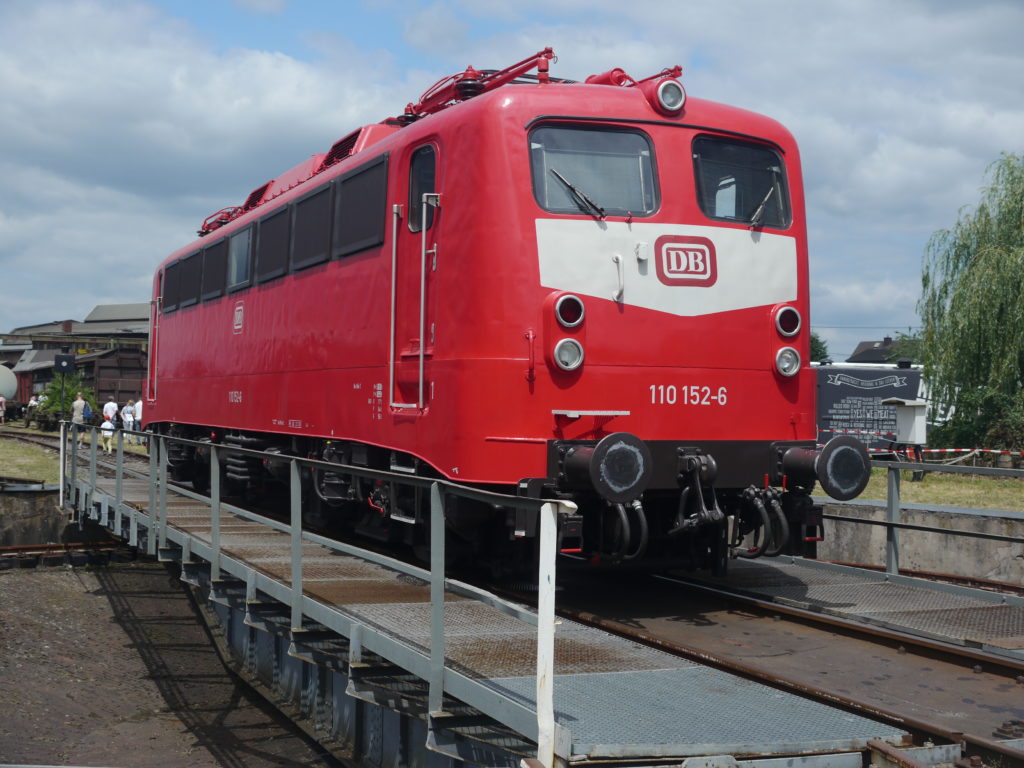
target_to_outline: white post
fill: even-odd
[[[291,547],[291,628],[294,632],[301,630],[303,625],[303,585],[302,562],[302,529],[301,484],[300,471],[297,459],[292,458],[290,462],[290,525]]]
[[[59,471],[59,508],[63,511],[66,474],[65,467],[66,455],[65,451],[66,447],[67,431],[67,426],[65,421],[60,421],[60,453],[59,460],[60,464]]]
[[[538,743],[537,760],[546,768],[553,768],[555,733],[553,690],[554,658],[555,577],[557,534],[557,513],[555,503],[545,503],[540,510],[539,572],[538,590],[537,671],[536,705],[538,728]]]

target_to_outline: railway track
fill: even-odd
[[[99,566],[114,562],[128,562],[136,559],[138,553],[133,547],[124,546],[112,541],[101,542],[71,542],[56,544],[30,545],[13,545],[0,547],[0,570],[35,568],[39,566],[54,567],[69,565],[76,567],[90,565]]]
[[[1024,663],[965,648],[786,607],[672,576],[639,576],[584,581],[574,576],[560,581],[559,611],[562,616],[757,681],[903,727],[920,743],[932,740],[964,743],[969,753],[1008,765],[1024,765],[1024,751],[1002,743],[998,739],[1024,738]]]

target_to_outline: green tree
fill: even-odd
[[[811,331],[810,338],[810,357],[812,362],[820,362],[829,358],[829,353],[827,344],[815,331]]]
[[[36,411],[41,415],[49,415],[57,418],[63,413],[65,419],[71,420],[71,404],[76,398],[78,392],[82,392],[84,398],[89,404],[94,413],[97,412],[97,402],[93,389],[85,385],[81,374],[57,374],[52,381],[47,384],[42,394],[46,396],[44,404]]]
[[[909,328],[907,333],[896,331],[894,334],[894,340],[892,346],[892,361],[895,362],[902,358],[908,359],[913,363],[920,363],[923,355],[922,348],[923,339],[920,332],[911,332]]]
[[[922,343],[923,362],[937,416],[952,414],[944,428],[935,434],[940,441],[964,441],[963,447],[1020,447],[1016,435],[1024,435],[1024,406],[1021,389],[1024,378],[1024,173],[1024,157],[1006,153],[988,169],[989,184],[983,188],[982,200],[974,210],[962,210],[953,229],[936,231],[927,245],[922,276],[923,293],[917,308],[923,324]],[[999,444],[984,444],[987,439]]]

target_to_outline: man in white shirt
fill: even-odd
[[[143,402],[140,395],[140,399],[136,400],[134,407],[135,415],[135,429],[139,431],[143,431],[142,416],[142,412]],[[139,438],[139,444],[145,444],[146,438]]]
[[[105,419],[113,423],[116,418],[118,407],[117,403],[111,398],[103,407],[102,413]]]

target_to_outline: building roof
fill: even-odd
[[[30,337],[49,336],[73,336],[96,337],[133,335],[132,336],[148,335],[150,315],[150,302],[145,302],[99,305],[92,310],[83,322],[68,320],[19,327],[12,330],[9,335]]]
[[[149,328],[149,316],[144,320],[121,320],[102,322],[75,323],[70,335],[91,337],[104,336],[114,336],[128,334],[148,334]]]
[[[893,347],[893,339],[887,336],[882,341],[863,341],[859,343],[851,356],[847,358],[846,363],[884,363],[893,361],[896,353]]]
[[[88,324],[98,322],[116,322],[131,321],[148,323],[150,316],[150,302],[145,302],[136,303],[97,305],[85,319],[84,323]]]
[[[18,327],[11,330],[9,335],[22,335],[27,336],[49,334],[56,334],[65,333],[78,321],[70,320],[63,320],[39,324]]]
[[[42,349],[38,350],[30,350],[23,352],[21,357],[12,370],[16,373],[23,373],[53,367],[55,356],[60,353],[59,350],[47,349]]]

